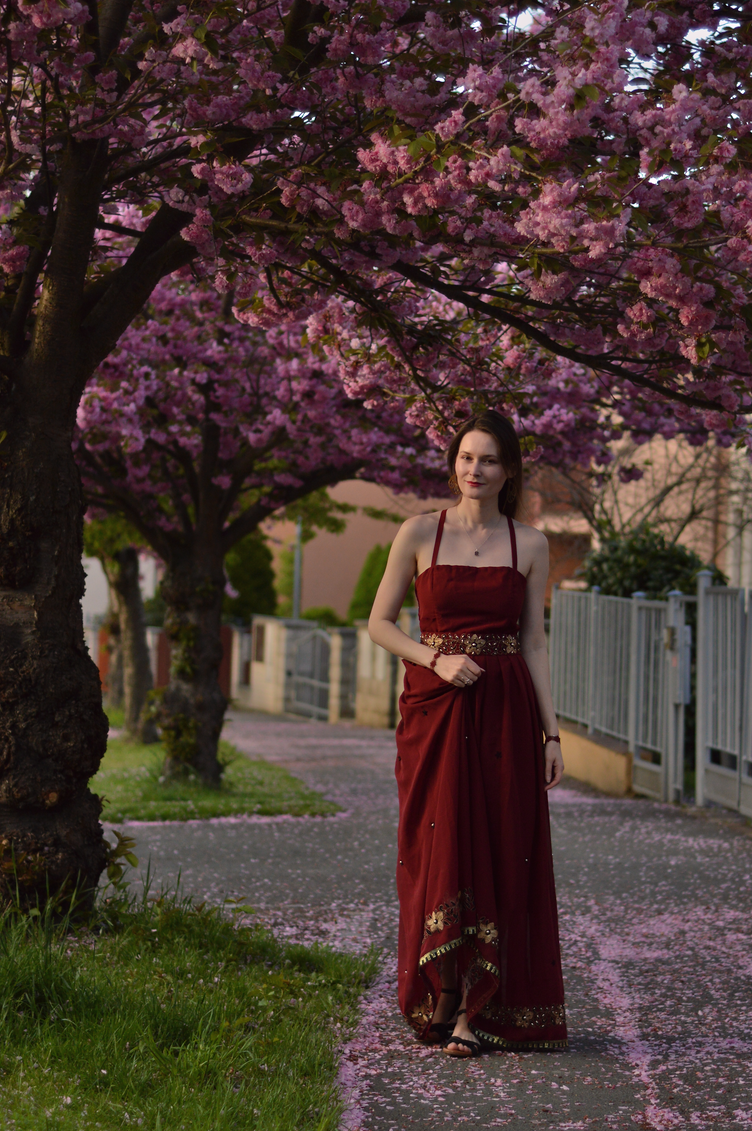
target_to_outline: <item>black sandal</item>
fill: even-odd
[[[442,1042],[442,1048],[449,1056],[460,1059],[470,1059],[479,1056],[483,1051],[483,1047],[479,1041],[451,1035]],[[463,1047],[468,1050],[469,1055],[458,1051],[450,1051],[448,1047],[450,1043]],[[459,1009],[457,1017],[467,1013],[467,1009]]]
[[[439,1044],[444,1042],[451,1031],[454,1027],[454,1021],[451,1020],[446,1022],[433,1022],[430,1026],[425,1038],[426,1042],[430,1044]],[[455,1017],[456,1008],[461,1003],[462,997],[462,991],[455,989],[446,989],[442,987],[441,994],[454,995],[454,1002],[455,1008],[450,1016]]]

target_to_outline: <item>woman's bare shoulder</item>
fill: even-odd
[[[520,545],[528,549],[530,553],[534,555],[543,554],[548,552],[548,541],[544,533],[536,528],[514,520],[515,533]]]
[[[400,528],[399,535],[401,539],[414,545],[420,545],[428,539],[435,536],[441,511],[435,511],[413,516],[405,521]]]

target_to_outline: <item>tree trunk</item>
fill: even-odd
[[[206,785],[219,785],[222,769],[218,759],[218,745],[227,702],[220,688],[218,678],[222,652],[220,632],[224,579],[223,561],[220,553],[211,556],[208,562],[187,552],[168,564],[161,590],[167,606],[164,624],[171,646],[172,658],[169,684],[164,693],[160,711],[160,722],[166,751],[165,774],[172,776],[193,770]]]
[[[124,697],[123,662],[120,614],[120,601],[118,595],[110,584],[110,608],[106,624],[108,633],[107,646],[109,657],[106,684],[105,701],[108,708],[119,709],[123,707]]]
[[[45,901],[48,892],[70,891],[76,886],[92,894],[106,862],[106,848],[100,823],[101,801],[86,786],[105,753],[108,725],[101,704],[101,690],[97,668],[85,647],[81,603],[84,587],[81,485],[71,449],[71,430],[58,408],[33,416],[12,402],[20,392],[0,383],[0,900],[18,898],[23,906]]]
[[[116,600],[119,613],[120,647],[123,674],[125,729],[128,734],[142,742],[157,742],[156,723],[142,717],[148,693],[153,688],[153,682],[148,649],[143,603],[139,582],[139,561],[135,547],[126,547],[107,563],[106,570],[109,583]]]

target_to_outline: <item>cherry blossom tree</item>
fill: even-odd
[[[167,752],[166,771],[179,773],[189,765],[208,783],[218,783],[221,771],[216,752],[226,704],[217,679],[221,655],[220,628],[225,582],[224,559],[229,550],[276,511],[321,488],[358,475],[398,490],[427,495],[447,489],[442,454],[413,426],[406,423],[400,406],[389,399],[370,409],[346,395],[334,364],[304,343],[305,326],[292,323],[263,332],[237,322],[223,298],[206,285],[198,287],[176,280],[159,284],[145,314],[132,325],[86,387],[79,411],[75,448],[90,508],[122,514],[166,565],[161,591],[166,603],[165,629],[172,643],[172,670],[158,715]]]
[[[0,499],[0,803],[4,852],[24,852],[41,892],[78,873],[92,885],[105,861],[96,800],[85,788],[103,753],[106,731],[96,673],[82,643],[81,492],[70,449],[77,404],[87,381],[117,343],[161,279],[189,264],[235,296],[237,316],[261,327],[321,315],[334,294],[358,312],[357,354],[386,338],[411,372],[410,413],[472,399],[484,374],[456,346],[471,316],[481,338],[502,330],[512,355],[536,348],[596,380],[599,398],[626,409],[640,396],[648,423],[671,400],[678,419],[723,432],[748,408],[750,313],[746,284],[750,262],[750,26],[746,4],[674,0],[490,5],[484,0],[320,0],[223,0],[182,5],[176,0],[8,0],[2,24],[0,108]],[[420,296],[437,293],[462,313],[426,317]],[[510,385],[525,380],[510,364]]]

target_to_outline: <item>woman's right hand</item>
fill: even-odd
[[[476,682],[484,670],[466,654],[442,655],[437,659],[433,670],[444,680],[458,687],[466,687]]]

